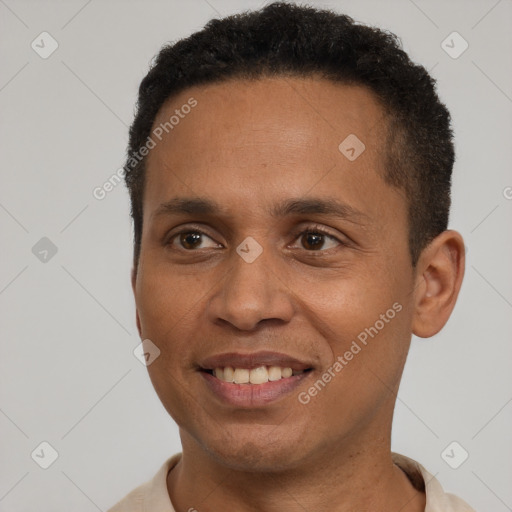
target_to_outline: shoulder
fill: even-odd
[[[106,512],[143,512],[149,510],[154,510],[156,506],[162,512],[174,512],[167,490],[167,474],[177,463],[181,456],[181,452],[166,460],[152,479],[142,484],[133,490]]]
[[[393,453],[393,462],[405,472],[413,485],[419,490],[424,490],[426,495],[426,505],[425,512],[476,512],[467,503],[460,498],[450,493],[446,493],[437,479],[432,475],[420,464],[412,459],[399,454]]]

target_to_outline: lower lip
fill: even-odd
[[[212,375],[203,371],[199,371],[211,391],[224,403],[238,407],[247,408],[262,406],[280,399],[294,391],[301,383],[305,379],[313,372],[311,370],[301,374],[282,379],[261,384],[236,384],[223,381]]]

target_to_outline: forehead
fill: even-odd
[[[160,110],[154,122],[154,128],[170,119],[171,115],[192,97],[197,101],[197,105],[188,115],[189,119],[185,122],[186,116],[169,133],[168,147],[174,146],[186,149],[194,148],[194,152],[189,157],[216,149],[219,153],[227,149],[236,154],[236,149],[241,149],[237,143],[242,141],[245,147],[263,143],[262,151],[268,148],[268,153],[274,155],[273,146],[295,147],[298,153],[311,154],[310,147],[320,145],[324,148],[337,149],[340,142],[351,133],[358,134],[369,146],[373,141],[369,137],[374,137],[382,126],[383,111],[374,94],[366,88],[358,85],[345,85],[318,78],[277,77],[251,80],[233,80],[190,88],[167,101]],[[200,124],[193,121],[200,116]]]
[[[364,87],[338,84],[319,78],[278,77],[253,80],[234,80],[189,88],[166,102],[157,115],[152,130],[166,124],[174,114],[173,125],[151,151],[148,157],[145,198],[154,203],[179,193],[188,195],[214,195],[222,200],[230,198],[244,202],[269,198],[269,194],[301,196],[313,189],[318,193],[332,192],[341,185],[347,195],[365,195],[369,205],[380,191],[368,183],[388,188],[381,178],[384,171],[384,112],[374,94]],[[198,103],[191,109],[181,107],[192,99]]]

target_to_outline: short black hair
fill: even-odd
[[[143,199],[146,157],[140,157],[140,149],[146,144],[157,114],[165,101],[192,86],[216,83],[232,79],[259,79],[278,76],[319,77],[341,84],[365,86],[374,93],[383,109],[386,130],[385,181],[405,193],[409,212],[409,243],[412,265],[416,265],[419,255],[431,240],[447,228],[449,218],[451,175],[455,157],[449,112],[436,93],[435,81],[422,65],[414,64],[403,50],[399,37],[387,31],[357,23],[351,17],[328,10],[282,2],[274,2],[260,9],[209,21],[203,29],[177,42],[165,45],[157,55],[151,68],[140,84],[136,114],[130,130],[126,164],[124,168],[125,180],[130,193],[132,218],[134,223],[134,264],[136,269],[139,260],[143,220]]]

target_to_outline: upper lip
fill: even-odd
[[[270,366],[289,367],[293,370],[304,370],[312,368],[312,364],[297,359],[285,354],[271,351],[257,351],[259,352],[247,353],[231,352],[218,354],[210,356],[202,360],[198,365],[204,370],[212,370],[216,368],[223,368],[228,366],[235,368],[251,369],[263,366]]]

